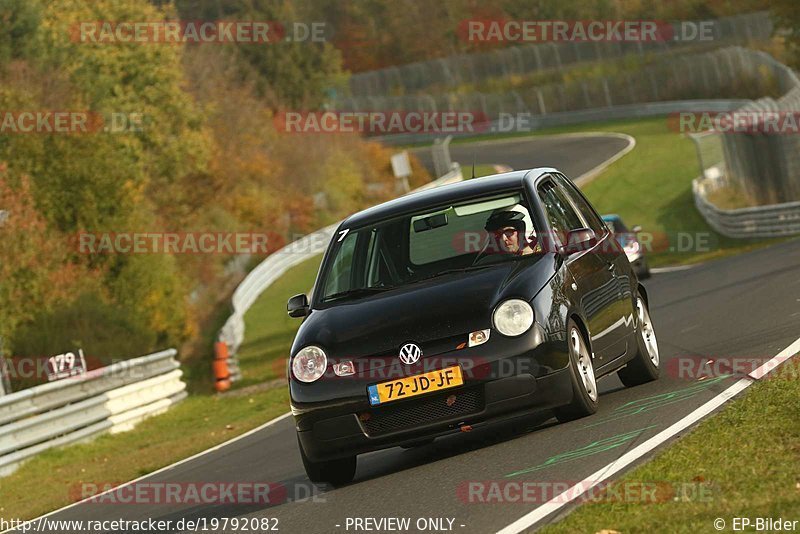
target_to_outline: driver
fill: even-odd
[[[496,244],[501,251],[517,255],[528,255],[535,252],[526,238],[526,230],[525,215],[518,211],[499,211],[493,213],[487,220],[485,227],[486,231],[494,236]]]

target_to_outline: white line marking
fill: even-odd
[[[764,363],[758,368],[750,373],[749,374],[750,377],[756,380],[760,379],[799,352],[800,352],[800,338],[778,355]]]
[[[747,378],[738,381],[727,389],[672,425],[636,447],[565,491],[499,531],[498,534],[516,534],[530,528],[591,489],[612,476],[699,421],[730,400],[755,382]],[[771,365],[770,370],[789,359],[800,351],[800,339],[798,339],[752,374],[755,374]]]
[[[683,271],[702,265],[701,263],[697,263],[699,264],[683,265],[669,267],[651,268],[650,272],[654,274],[664,273],[677,272]]]
[[[609,132],[607,136],[620,138],[625,140],[628,142],[627,146],[608,159],[583,174],[574,180],[574,183],[580,187],[584,186],[593,180],[601,174],[611,165],[634,149],[636,145],[636,141],[635,138],[627,134]]]
[[[91,500],[128,486],[135,483],[186,463],[227,446],[233,443],[258,432],[290,416],[292,412],[288,412],[263,424],[229,440],[193,455],[177,462],[161,468],[153,472],[140,477],[98,494],[86,498],[82,500],[68,505],[28,521],[28,524],[61,512]],[[14,531],[11,529],[0,532],[2,534]]]

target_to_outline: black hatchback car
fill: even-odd
[[[310,302],[304,294],[289,299],[288,315],[305,318],[292,345],[288,377],[292,408],[303,462],[310,480],[344,485],[354,478],[357,454],[395,446],[409,447],[430,442],[435,437],[537,411],[552,410],[561,422],[595,413],[598,402],[597,378],[615,371],[628,387],[653,380],[659,376],[659,352],[648,309],[647,295],[616,239],[580,191],[560,172],[550,167],[485,177],[409,195],[349,216],[338,228],[323,259]]]

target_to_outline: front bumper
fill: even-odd
[[[303,403],[301,409],[292,404],[298,436],[306,456],[315,461],[324,461],[406,444],[459,431],[464,424],[474,427],[499,421],[509,417],[536,412],[568,404],[572,398],[572,388],[565,344],[544,343],[527,352],[491,362],[489,372],[478,377],[466,378],[463,386],[374,407],[370,406],[365,393],[359,397],[319,403]],[[537,365],[538,361],[561,362],[558,370]],[[521,368],[529,372],[515,372]]]

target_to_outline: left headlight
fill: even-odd
[[[496,309],[493,315],[493,323],[495,328],[503,335],[512,337],[521,335],[525,332],[532,326],[534,319],[534,314],[532,308],[526,301],[519,299],[509,299],[500,304]]]
[[[327,366],[327,356],[321,348],[314,346],[309,346],[300,350],[294,357],[292,361],[292,370],[293,374],[298,381],[309,383],[315,381],[323,375]]]

